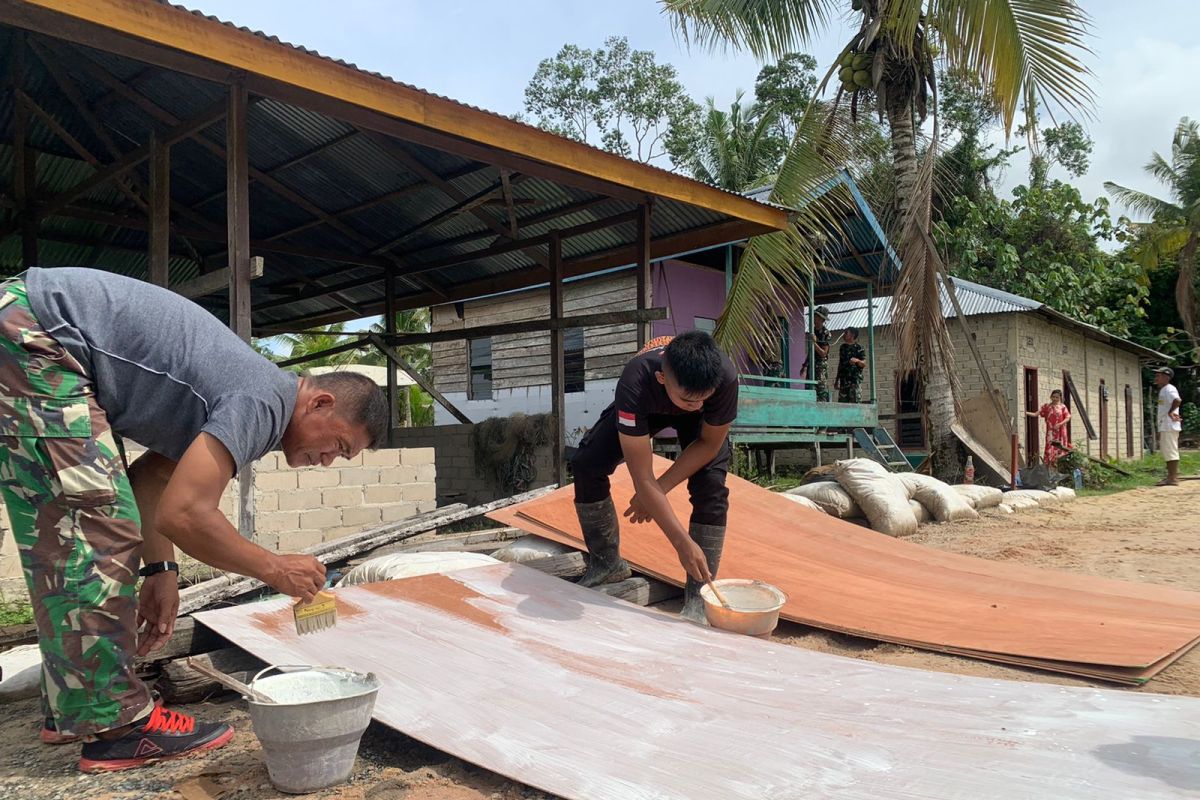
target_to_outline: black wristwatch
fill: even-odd
[[[167,561],[148,563],[139,570],[140,577],[149,577],[167,571],[174,571],[178,576],[179,568],[177,562]]]

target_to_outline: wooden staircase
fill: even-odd
[[[883,465],[891,472],[912,472],[912,466],[886,429],[881,427],[869,428],[858,427],[853,431],[856,444],[862,449],[867,456]]]

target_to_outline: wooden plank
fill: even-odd
[[[179,616],[176,621],[172,635],[161,648],[137,659],[139,667],[171,659],[207,652],[228,646],[228,642],[202,625],[197,625],[193,616]]]
[[[675,798],[862,800],[875,797],[1091,800],[1096,797],[1180,799],[1194,795],[1194,742],[1200,738],[1200,700],[946,674],[871,663],[711,630],[622,602],[517,565],[504,564],[348,588],[338,593],[346,609],[333,630],[297,637],[286,600],[205,612],[200,620],[269,663],[328,663],[378,675],[382,685],[373,713],[377,721],[443,751],[567,800],[641,800]],[[726,746],[683,746],[681,742],[719,742]]]
[[[219,292],[228,290],[231,279],[231,273],[229,267],[223,267],[190,280],[170,286],[171,290],[190,299],[195,299]],[[249,277],[251,281],[261,279],[265,273],[265,264],[263,258],[259,256],[250,257],[250,268]]]
[[[386,394],[389,411],[388,447],[395,447],[395,430],[401,423],[399,412],[397,372],[396,364],[389,358],[386,362]],[[395,277],[389,270],[385,275],[385,305],[384,322],[385,330],[388,335],[395,335],[397,331],[397,315],[395,299]]]
[[[636,307],[640,310],[647,308],[651,305],[651,296],[653,287],[650,252],[652,235],[651,220],[651,207],[648,202],[639,206],[637,221],[635,270],[636,274]],[[637,345],[639,350],[645,346],[650,338],[650,324],[645,322],[639,322],[637,328]]]
[[[641,606],[651,605],[680,596],[683,592],[679,587],[657,580],[640,576],[635,576],[622,581],[598,586],[596,590],[608,596]]]
[[[560,324],[563,317],[564,296],[561,240],[556,231],[551,234],[549,245],[550,284],[550,343],[549,364],[551,395],[551,414],[553,418],[553,432],[551,442],[551,455],[555,481],[561,485],[566,483],[566,467],[564,451],[566,441],[564,328],[555,326]],[[507,358],[503,363],[507,367],[512,361]]]
[[[1160,586],[1137,584],[968,557],[924,547],[802,509],[780,496],[730,475],[729,533],[722,561],[723,575],[752,576],[780,586],[792,598],[782,611],[786,619],[884,640],[922,643],[1031,658],[1128,668],[1149,666],[1200,637],[1200,594]],[[569,488],[526,505],[489,514],[492,518],[577,547],[583,546]],[[683,574],[674,550],[653,524],[633,524],[622,518],[621,554],[638,570],[676,584],[682,583]],[[633,493],[627,470],[621,466],[611,480],[616,507],[624,509]],[[678,514],[688,515],[691,507],[685,491],[667,496]],[[656,469],[663,472],[671,462],[657,458]]]
[[[384,342],[381,337],[373,333],[368,339],[389,361],[401,369],[437,402],[459,421],[465,424],[472,424],[472,420],[445,397],[438,389],[410,364],[400,356],[398,352]]]
[[[157,140],[157,135],[152,134],[151,142],[149,216],[150,225],[149,248],[149,278],[151,283],[166,288],[170,282],[169,270],[170,252],[170,147]]]
[[[248,94],[244,83],[239,82],[229,88],[226,121],[226,185],[229,325],[243,341],[249,342],[251,338],[251,255],[250,251],[248,134],[247,130]],[[238,530],[245,539],[254,539],[255,527],[254,465],[241,466],[238,477]]]
[[[1011,446],[1007,448],[1009,457],[1001,459],[985,444],[976,438],[973,433],[964,426],[962,422],[957,420],[951,424],[951,430],[963,445],[977,458],[993,485],[1003,487],[1009,485],[1011,477]]]
[[[1072,411],[1077,414],[1083,422],[1088,439],[1093,440],[1097,439],[1098,435],[1088,416],[1085,404],[1076,387],[1070,372],[1064,369],[1063,376],[1072,400]]]
[[[193,703],[229,691],[219,683],[190,667],[185,657],[165,664],[156,686],[167,703],[174,704]],[[265,662],[237,647],[229,647],[193,656],[195,660],[246,683],[260,670],[267,666]]]

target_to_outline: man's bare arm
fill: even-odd
[[[712,426],[702,422],[699,436],[680,455],[671,466],[657,481],[664,493],[668,493],[678,485],[686,481],[714,460],[720,451],[731,427],[731,423],[720,426]]]

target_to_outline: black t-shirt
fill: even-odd
[[[664,386],[657,379],[656,372],[661,371],[664,345],[637,355],[627,363],[616,387],[614,407],[617,417],[618,432],[633,436],[649,436],[649,416],[681,416],[700,415],[707,425],[722,426],[734,422],[737,412],[738,387],[736,370],[731,360],[723,354],[721,382],[700,411],[690,412],[680,409],[671,402]]]

